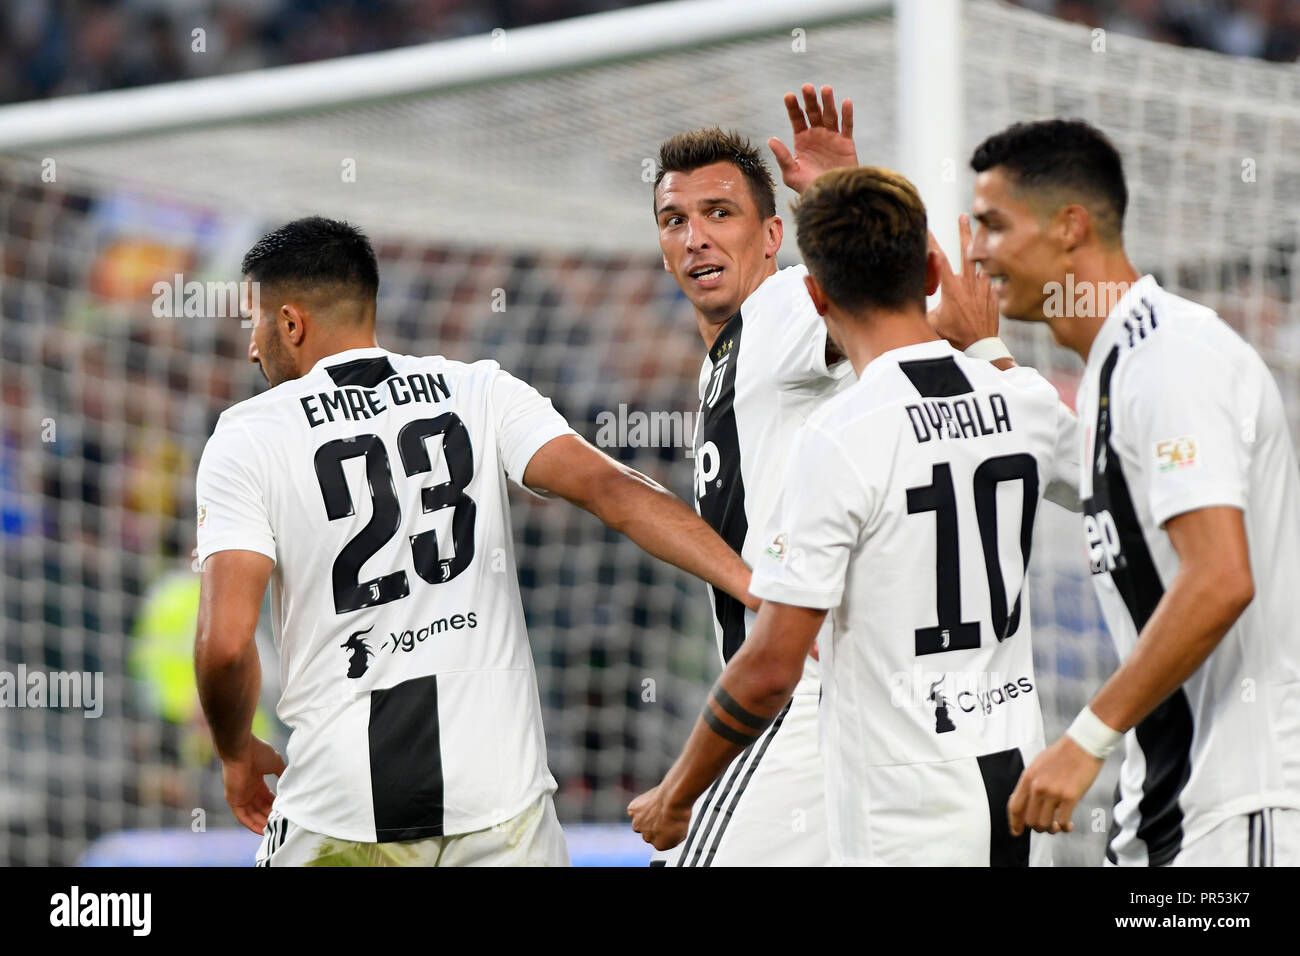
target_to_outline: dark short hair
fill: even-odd
[[[271,285],[287,284],[304,286],[337,285],[355,289],[360,298],[375,298],[379,284],[377,259],[369,240],[360,230],[348,223],[319,216],[311,216],[290,222],[263,236],[243,257],[241,271],[252,280]]]
[[[659,148],[657,173],[653,184],[656,194],[663,177],[670,172],[689,172],[719,162],[726,162],[735,165],[745,177],[760,216],[765,219],[776,215],[775,185],[772,175],[756,147],[736,131],[728,132],[716,127],[679,133],[664,141]]]
[[[888,169],[865,166],[835,169],[820,175],[806,191],[795,209],[798,246],[809,271],[836,305],[852,313],[874,308],[898,308],[925,303],[928,237],[925,207],[914,185],[899,173]]]
[[[970,165],[977,174],[1001,165],[1009,174],[1014,189],[1038,192],[1054,191],[1084,205],[1096,221],[1103,238],[1117,242],[1121,236],[1128,197],[1120,155],[1112,143],[1100,130],[1081,120],[1054,119],[1035,122],[1017,123],[989,137],[974,150]]]

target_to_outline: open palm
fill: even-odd
[[[859,165],[853,137],[853,112],[851,100],[845,98],[838,116],[832,88],[828,85],[821,87],[821,103],[812,84],[802,86],[803,106],[794,93],[786,93],[784,99],[792,130],[794,154],[775,136],[768,141],[786,185],[800,194],[821,174],[831,169]]]

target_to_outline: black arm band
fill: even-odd
[[[703,717],[707,726],[715,733],[724,739],[739,746],[746,747],[750,746],[759,735],[749,735],[734,729],[726,724],[713,712],[712,708],[706,704],[704,710]]]
[[[714,685],[713,692],[714,699],[721,709],[740,723],[761,732],[773,722],[774,717],[763,718],[744,709],[719,683]]]

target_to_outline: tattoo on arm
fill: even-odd
[[[713,698],[724,711],[739,722],[761,733],[768,726],[773,722],[773,717],[763,718],[744,709],[718,682],[713,689]]]
[[[738,703],[719,683],[715,685],[712,694],[712,700],[724,712],[751,730],[743,731],[732,727],[722,721],[706,702],[703,715],[706,725],[724,739],[739,746],[750,746],[773,721],[775,717],[762,717],[747,710]]]
[[[751,735],[745,732],[738,731],[721,721],[713,711],[711,707],[706,703],[703,715],[706,725],[716,734],[726,740],[741,747],[749,747],[760,735],[756,733]]]

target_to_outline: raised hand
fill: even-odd
[[[838,117],[832,88],[828,84],[821,87],[821,103],[812,84],[802,86],[803,107],[794,93],[786,93],[784,99],[792,130],[793,154],[776,136],[769,139],[768,144],[773,153],[786,185],[800,194],[821,174],[831,169],[859,165],[853,138],[853,112],[851,99],[844,99]]]
[[[963,213],[959,218],[961,274],[954,273],[947,257],[931,233],[929,237],[929,250],[939,258],[941,300],[939,306],[927,314],[927,320],[935,332],[959,350],[964,350],[981,339],[998,336],[999,323],[998,302],[988,277],[976,269],[975,264],[969,261],[967,251],[973,241],[969,217]]]

